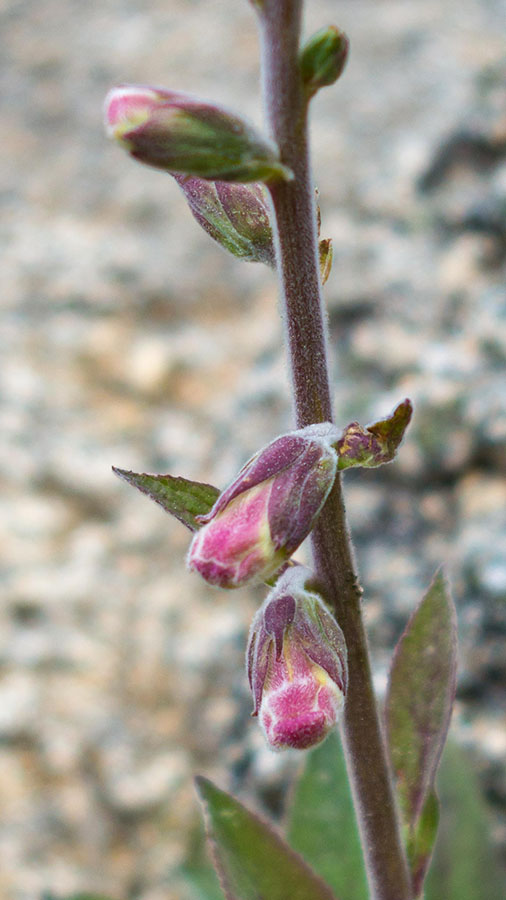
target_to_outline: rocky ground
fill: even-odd
[[[280,784],[298,760],[266,751],[251,712],[242,659],[248,624],[263,591],[215,593],[183,568],[188,535],[156,506],[111,476],[111,464],[140,471],[166,471],[222,485],[257,447],[291,425],[274,279],[268,269],[235,261],[198,231],[171,179],[132,163],[103,137],[100,106],[110,85],[124,81],[159,83],[222,101],[261,122],[255,16],[246,0],[92,0],[84,2],[5,0],[0,4],[3,168],[0,173],[2,259],[0,509],[4,601],[0,610],[0,897],[24,900],[89,888],[132,900],[182,900],[172,875],[184,856],[187,832],[196,815],[191,773],[202,771],[245,795],[254,791],[273,807]],[[322,208],[322,233],[335,241],[335,267],[327,285],[338,421],[369,421],[409,395],[416,407],[414,422],[397,463],[380,471],[346,475],[347,503],[365,590],[366,613],[379,687],[384,686],[391,647],[438,564],[446,561],[459,613],[462,654],[455,731],[472,748],[489,803],[493,837],[506,860],[505,559],[506,328],[506,111],[503,1],[367,0],[346,4],[315,0],[307,5],[307,32],[334,21],[348,32],[353,50],[341,85],[322,92],[313,105],[314,161]]]

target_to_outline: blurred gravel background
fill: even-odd
[[[162,174],[136,165],[103,138],[101,104],[110,85],[124,81],[160,83],[224,102],[261,123],[255,19],[247,0],[42,0],[0,2],[2,165],[0,180],[2,262],[1,267],[0,445],[2,586],[0,627],[0,898],[22,900],[86,889],[137,900],[182,900],[183,889],[174,879],[196,811],[191,775],[198,770],[276,810],[281,785],[300,760],[268,753],[253,720],[243,667],[245,634],[262,590],[232,594],[210,590],[183,567],[189,535],[152,503],[112,477],[110,466],[182,474],[223,485],[252,452],[291,424],[274,279],[268,270],[228,258],[194,223],[175,184]],[[382,471],[346,475],[347,502],[365,589],[366,613],[380,687],[384,686],[391,647],[440,561],[447,563],[460,616],[461,666],[455,728],[474,753],[489,804],[493,837],[506,859],[505,551],[506,143],[505,0],[356,0],[352,2],[308,1],[306,33],[333,21],[348,31],[353,51],[341,84],[322,92],[313,103],[314,161],[322,208],[322,235],[334,238],[335,268],[326,287],[335,371],[335,404],[340,423],[382,416],[406,395],[415,401],[415,419],[398,461]]]

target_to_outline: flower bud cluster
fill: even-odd
[[[279,437],[249,460],[234,480],[220,495],[208,514],[197,517],[202,527],[194,534],[188,557],[189,568],[197,571],[211,584],[231,588],[269,579],[281,570],[278,580],[253,620],[248,643],[247,670],[254,701],[254,715],[258,717],[269,746],[276,751],[286,748],[305,749],[320,742],[335,725],[344,701],[347,680],[346,649],[342,632],[320,596],[309,586],[312,575],[306,568],[290,562],[290,557],[312,529],[333,485],[336,475],[338,430],[329,423],[311,426]]]

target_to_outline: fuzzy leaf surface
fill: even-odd
[[[297,783],[289,815],[287,837],[290,844],[339,895],[347,900],[368,900],[368,891],[361,847],[341,743],[337,733],[333,731],[323,743],[306,754],[304,767]]]
[[[249,811],[233,797],[219,789],[206,779],[198,776],[196,783],[204,808],[208,836],[212,849],[216,868],[227,900],[310,900],[336,900],[331,890],[288,845],[265,822]]]
[[[179,476],[146,474],[141,474],[113,467],[115,474],[148,496],[192,531],[198,530],[201,526],[195,517],[208,513],[221,492],[212,485],[192,481]]]
[[[413,829],[422,813],[425,802],[433,787],[437,768],[448,730],[455,692],[456,670],[456,617],[454,605],[441,571],[439,571],[412,616],[395,650],[390,676],[386,704],[387,733],[391,759],[404,823],[409,829]]]
[[[439,821],[439,805],[434,789],[435,778],[448,730],[455,692],[457,636],[455,608],[441,571],[439,571],[413,614],[395,650],[390,675],[386,704],[387,737],[396,786],[415,897],[423,897],[423,882],[431,858]]]

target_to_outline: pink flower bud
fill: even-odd
[[[194,536],[188,556],[189,567],[198,571],[209,583],[227,588],[239,587],[247,583],[268,579],[286,562],[310,532],[325,502],[334,482],[337,468],[337,454],[332,444],[338,440],[340,432],[330,423],[308,426],[278,438],[249,460],[232,483],[220,495],[208,515],[196,517],[203,526]]]
[[[134,158],[144,163],[172,173],[177,172],[214,180],[247,182],[293,178],[293,173],[280,163],[276,146],[253,127],[233,113],[188,94],[141,85],[122,85],[111,90],[105,100],[105,122],[107,133],[123,145]]]
[[[254,700],[254,714],[258,716],[268,744],[274,751],[288,748],[306,749],[322,741],[335,725],[343,705],[347,686],[347,659],[344,635],[318,594],[306,589],[306,583],[312,574],[303,567],[297,566],[287,570],[281,577],[256,614],[250,630],[247,654],[247,673]]]

